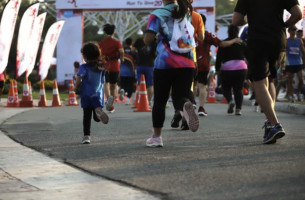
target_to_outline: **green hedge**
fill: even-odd
[[[45,80],[44,82],[45,88],[45,90],[53,90],[53,81],[49,80]],[[10,86],[10,80],[7,80],[4,85],[4,89],[3,94],[8,94]],[[23,83],[17,81],[18,94],[21,94],[23,91]],[[36,83],[33,84],[35,85],[32,85],[32,90],[40,90],[40,82],[36,82]]]
[[[8,94],[10,86],[10,80],[7,80],[4,85],[4,89],[3,94]],[[17,82],[18,94],[21,92],[23,92],[23,84],[19,82]]]
[[[45,90],[53,90],[53,81],[49,80],[45,80],[45,82],[44,80]],[[40,86],[41,82],[40,81],[36,83],[32,86],[34,90],[40,90]]]

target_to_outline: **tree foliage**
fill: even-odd
[[[235,5],[236,5],[237,1],[238,0],[216,0],[216,16],[220,16],[222,15],[229,14],[233,13]]]

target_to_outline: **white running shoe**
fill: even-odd
[[[115,108],[113,106],[109,111],[109,113],[111,113],[115,112]]]
[[[114,101],[114,97],[113,96],[109,96],[106,103],[106,110],[108,111],[112,110]]]
[[[146,142],[146,146],[149,147],[163,147],[163,143],[161,135],[160,137],[155,137],[151,136],[153,137],[148,138]]]
[[[91,137],[86,135],[85,135],[82,140],[82,144],[90,144],[91,142],[90,141]]]
[[[125,93],[124,89],[121,89],[119,93],[119,100],[122,101],[123,101],[125,96],[124,97]]]

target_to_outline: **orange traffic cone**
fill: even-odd
[[[139,94],[139,99],[137,107],[137,111],[136,109],[135,112],[146,112],[146,111],[150,112],[152,110],[149,107],[147,95],[146,85],[145,81],[145,77],[143,73],[141,76],[141,80]]]
[[[58,106],[62,106],[60,99],[58,89],[57,82],[58,81],[54,80],[53,85],[53,91],[52,106],[54,107]]]
[[[15,80],[13,81],[14,85],[14,107],[19,107],[19,99],[18,94],[17,81]]]
[[[79,105],[77,101],[76,95],[74,91],[74,87],[73,80],[70,80],[69,87],[69,93],[68,106],[75,106]]]
[[[140,85],[136,84],[136,90],[135,97],[134,106],[133,104],[132,108],[137,108],[139,99],[139,86]]]
[[[44,81],[41,81],[40,88],[40,97],[38,105],[38,107],[47,107],[47,103],[45,90]]]
[[[31,100],[30,91],[29,87],[28,80],[27,76],[25,76],[23,85],[23,89],[22,100],[20,102],[20,107],[31,107],[35,106],[33,104],[33,100]]]
[[[7,107],[16,107],[14,103],[15,98],[14,85],[14,81],[12,80],[10,80],[10,87],[8,96],[7,101]]]
[[[228,103],[225,97],[223,95],[221,103],[228,104]]]
[[[208,101],[206,102],[211,103],[217,103],[216,98],[216,93],[215,91],[216,85],[214,77],[212,77],[210,81],[208,96]]]

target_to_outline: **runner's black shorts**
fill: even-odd
[[[196,78],[199,84],[200,83],[204,85],[207,85],[208,81],[208,79],[209,71],[198,71],[197,78]]]
[[[285,53],[284,49],[281,43],[282,42],[275,43],[258,40],[248,40],[247,47],[248,61],[249,79],[255,81],[259,81],[264,79],[267,77],[274,79],[276,78],[277,72],[277,63],[282,59],[284,59]]]
[[[107,83],[114,84],[118,83],[119,77],[120,72],[111,72],[107,71],[105,75],[106,84]]]

